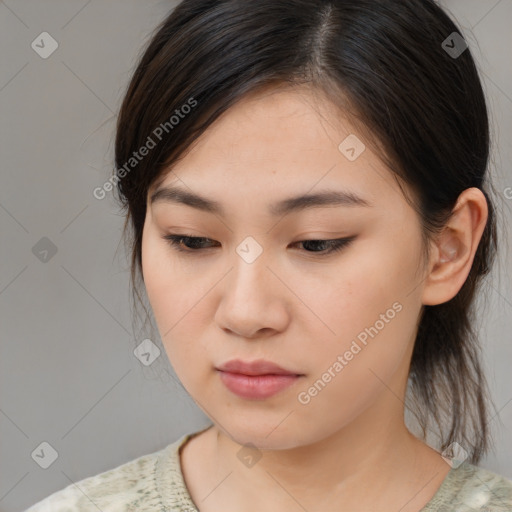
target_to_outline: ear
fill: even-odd
[[[480,189],[473,187],[465,190],[461,193],[452,211],[452,215],[445,227],[431,247],[431,260],[429,266],[429,273],[425,281],[421,302],[425,305],[437,305],[451,300],[459,291],[469,275],[476,251],[485,227],[488,215],[488,210],[486,198]]]

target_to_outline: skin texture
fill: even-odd
[[[307,89],[294,88],[249,95],[218,119],[162,180],[150,189],[142,243],[143,279],[167,355],[184,387],[215,425],[188,442],[182,452],[183,471],[191,496],[201,511],[304,510],[396,511],[417,512],[435,493],[450,468],[437,452],[415,438],[404,425],[404,395],[421,305],[447,302],[458,292],[467,277],[487,218],[486,199],[478,189],[467,189],[460,197],[446,231],[430,246],[430,261],[423,267],[420,222],[391,174],[359,133],[329,103]],[[224,386],[215,367],[235,357],[247,361],[263,358],[303,375],[294,385],[263,401],[239,398]],[[348,206],[322,207],[273,218],[267,211],[268,203],[320,189],[349,190],[369,201],[372,207]],[[306,404],[299,401],[298,393],[307,391],[350,347],[364,329],[371,327],[397,303],[402,307],[384,325],[339,372]],[[149,197],[158,185],[177,185],[223,204],[225,218],[180,204],[161,201],[150,204]],[[208,238],[201,252],[180,253],[161,237],[170,233]],[[355,240],[340,251],[322,257],[323,245],[305,246],[297,242],[354,236]],[[355,161],[349,161],[337,147],[349,134],[355,134],[367,147]],[[264,251],[249,265],[235,250],[250,235]],[[261,457],[253,467],[246,467],[236,455],[244,443],[252,443]]]

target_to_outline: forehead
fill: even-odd
[[[163,186],[178,185],[210,198],[224,198],[226,203],[239,201],[275,203],[288,197],[329,189],[349,191],[372,202],[386,199],[386,194],[397,195],[398,187],[390,172],[347,119],[324,98],[305,88],[269,89],[246,96],[221,115],[191,146],[172,167],[171,172],[165,173],[150,188],[150,195]],[[362,151],[355,160],[349,160],[340,149],[340,144],[350,136],[349,141],[360,141],[358,151]]]

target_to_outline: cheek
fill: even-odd
[[[415,296],[409,293],[414,286],[413,281],[417,264],[413,258],[406,258],[399,248],[389,244],[379,251],[373,250],[361,251],[353,261],[345,258],[343,266],[332,272],[330,278],[323,280],[324,287],[311,287],[305,303],[313,305],[312,309],[318,318],[314,320],[316,335],[313,335],[309,349],[318,372],[323,367],[327,368],[335,362],[338,355],[345,355],[349,366],[355,367],[364,366],[366,375],[368,366],[393,365],[395,361],[400,361],[413,336],[419,311]],[[318,284],[318,278],[311,278],[310,285]],[[302,291],[307,290],[308,281],[303,281]],[[353,374],[349,370],[346,374]]]
[[[384,293],[386,288],[381,288],[373,294],[364,293],[364,298],[354,293],[352,297],[354,301],[363,300],[357,304],[339,301],[347,306],[345,310],[338,309],[337,323],[333,324],[337,336],[323,334],[321,340],[314,343],[309,342],[303,353],[308,353],[307,360],[310,372],[307,381],[299,391],[304,392],[298,403],[310,402],[301,411],[309,416],[328,417],[332,419],[329,425],[347,423],[359,415],[387,389],[399,396],[399,391],[391,382],[395,375],[403,375],[407,373],[409,351],[414,331],[417,310],[405,301],[393,301],[396,295]]]
[[[309,289],[307,296],[312,308],[319,318],[323,319],[326,325],[323,329],[329,328],[332,334],[331,338],[339,337],[346,339],[355,335],[367,326],[373,324],[385,310],[391,307],[393,303],[400,298],[401,283],[396,279],[399,271],[394,269],[391,265],[399,266],[396,261],[388,260],[376,255],[371,251],[356,254],[352,260],[347,259],[340,265],[319,281],[317,277],[313,277],[308,284],[308,279],[301,279],[303,292]]]
[[[172,259],[156,233],[145,226],[142,242],[142,266],[146,291],[164,346],[168,337],[172,337],[173,327],[177,323],[178,308],[180,304],[179,297],[182,292],[182,284],[174,266]]]
[[[170,299],[172,299],[169,294],[173,289],[168,286],[170,270],[166,264],[165,258],[160,247],[160,243],[147,227],[145,227],[142,240],[142,268],[144,279],[144,283],[150,304],[154,313],[156,320],[160,327],[160,321],[164,317],[163,313],[169,306]]]
[[[202,352],[202,348],[192,341],[199,338],[194,331],[194,327],[203,325],[204,319],[200,319],[201,311],[201,297],[205,296],[212,283],[203,283],[180,263],[178,258],[171,254],[171,250],[162,241],[157,234],[153,233],[149,229],[144,232],[142,243],[142,266],[146,291],[163,344],[169,359],[176,369],[187,366],[180,363],[198,359],[198,353]]]
[[[186,288],[190,289],[189,285],[191,278],[183,273],[177,265],[177,260],[172,253],[172,249],[161,238],[155,228],[145,226],[142,242],[142,266],[146,290],[156,319],[159,323],[165,321],[166,325],[161,327],[171,328],[183,304],[182,298],[186,300]]]

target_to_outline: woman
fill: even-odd
[[[160,450],[63,489],[28,510],[64,510],[317,511],[511,511],[512,482],[476,465],[489,448],[487,385],[478,360],[479,348],[471,318],[478,285],[490,269],[497,248],[496,221],[487,175],[489,132],[486,102],[471,53],[455,24],[434,1],[263,0],[256,2],[185,0],[164,20],[147,47],[129,85],[118,119],[114,178],[131,232],[133,283],[142,279],[167,355],[184,387],[213,423],[205,430],[189,433]],[[422,432],[414,435],[403,419],[407,411]],[[427,432],[438,437],[433,448],[426,442]]]

